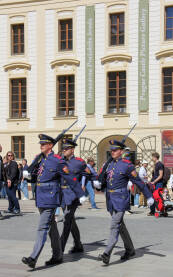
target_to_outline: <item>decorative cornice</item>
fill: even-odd
[[[50,64],[52,68],[57,67],[55,66],[68,65],[72,65],[79,66],[80,62],[79,60],[72,58],[59,58],[61,59],[57,59],[51,62]]]
[[[101,59],[101,63],[104,64],[110,62],[118,61],[122,61],[131,62],[132,60],[132,56],[125,54],[119,53],[121,54],[116,54],[108,55],[102,58]]]
[[[18,68],[20,68],[30,70],[31,69],[31,65],[27,63],[23,62],[14,62],[12,63],[11,63],[4,65],[4,69],[5,71],[12,70]]]
[[[173,56],[173,48],[169,48],[171,49],[165,49],[160,51],[155,54],[156,58],[159,59],[166,57]]]

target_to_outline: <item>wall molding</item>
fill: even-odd
[[[173,48],[168,48],[170,49],[165,49],[160,51],[155,54],[156,58],[159,59],[167,57],[173,56]]]
[[[14,63],[10,63],[3,66],[5,71],[13,70],[19,68],[30,70],[31,70],[31,65],[29,63],[21,62],[12,62]]]
[[[132,60],[132,56],[131,56],[127,54],[119,53],[121,54],[114,54],[105,56],[102,58],[101,59],[101,63],[103,64],[116,61],[122,61],[129,62],[129,64]]]
[[[72,58],[59,58],[61,59],[57,59],[51,62],[50,63],[52,69],[58,66],[67,65],[73,65],[78,66],[80,65],[80,61],[76,59]]]

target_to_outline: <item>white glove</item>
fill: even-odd
[[[79,200],[82,205],[87,199],[87,197],[83,196],[79,199]]]
[[[98,180],[94,180],[96,181],[93,181],[93,186],[97,189],[101,189],[101,184]]]
[[[151,197],[147,199],[147,203],[149,207],[153,205],[154,203],[154,199]]]
[[[23,178],[30,180],[31,180],[31,174],[26,170],[24,170],[23,173]]]

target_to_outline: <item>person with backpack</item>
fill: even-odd
[[[153,186],[154,190],[154,191],[160,188],[163,188],[164,184],[164,166],[162,162],[160,161],[159,160],[160,156],[159,153],[156,152],[152,154],[152,160],[154,163],[154,168],[153,175],[151,181],[151,185]],[[148,216],[153,216],[155,213],[155,204],[153,204],[150,208],[150,213],[149,211]]]
[[[6,158],[7,162],[4,166],[6,182],[6,190],[8,197],[9,204],[8,211],[9,213],[20,214],[20,208],[18,199],[16,197],[16,192],[18,183],[19,175],[18,165],[16,161],[15,160],[15,156],[13,152],[12,151],[8,151],[6,155]]]

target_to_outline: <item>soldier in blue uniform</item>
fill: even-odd
[[[151,193],[147,187],[138,176],[135,170],[134,166],[130,161],[126,159],[122,159],[121,157],[126,146],[121,142],[115,140],[110,142],[111,147],[110,148],[111,152],[112,160],[107,166],[104,177],[106,180],[106,192],[107,208],[110,213],[112,217],[110,236],[108,242],[108,244],[103,254],[99,254],[99,260],[103,261],[104,264],[109,264],[110,257],[114,247],[118,240],[119,234],[120,234],[124,243],[125,249],[125,254],[121,258],[122,261],[128,260],[131,257],[135,255],[135,250],[129,234],[124,223],[123,219],[125,211],[129,211],[130,204],[129,193],[127,189],[127,185],[129,180],[136,185],[140,189],[147,199],[148,205],[151,206],[154,201]]]
[[[80,199],[84,197],[84,191],[83,191],[80,183],[82,177],[85,173],[89,173],[89,170],[84,160],[81,159],[74,156],[74,150],[77,145],[75,141],[66,139],[63,144],[63,155],[64,159],[67,163],[71,175],[72,175],[77,179],[78,183],[79,184],[75,187],[71,185],[70,187],[64,179],[65,178],[61,178],[62,182],[61,181],[62,197],[62,202],[61,204],[64,211],[64,226],[63,231],[61,236],[62,248],[63,253],[65,249],[65,248],[70,232],[71,231],[74,241],[74,246],[71,250],[70,253],[84,252],[83,251],[83,246],[80,239],[80,233],[74,217],[76,209],[80,204]]]
[[[61,247],[61,243],[60,238],[55,220],[55,211],[58,206],[60,206],[60,182],[61,176],[69,183],[73,185],[73,186],[77,185],[77,180],[72,178],[69,174],[69,171],[66,162],[62,160],[60,156],[54,154],[52,150],[53,146],[55,143],[54,139],[46,135],[41,134],[40,136],[39,134],[42,156],[37,173],[36,196],[36,206],[38,207],[40,214],[40,220],[37,232],[37,237],[32,254],[27,258],[23,256],[22,262],[26,264],[31,268],[35,268],[36,263],[39,256],[46,241],[48,232],[50,237],[52,250],[52,258],[46,262],[46,265],[52,265],[61,263],[63,259],[63,255]]]

